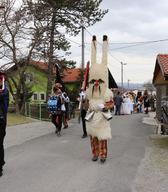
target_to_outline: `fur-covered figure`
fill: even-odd
[[[112,100],[113,95],[111,91],[108,87],[108,76],[107,59],[107,55],[108,45],[107,36],[103,36],[102,58],[101,64],[97,64],[96,57],[96,38],[97,37],[93,36],[92,44],[91,61],[91,65],[89,75],[89,87],[87,90],[87,96],[89,100],[89,108],[88,112],[92,113],[93,114],[91,118],[87,121],[87,132],[91,137],[91,144],[93,155],[93,160],[95,159],[97,160],[99,155],[101,160],[104,162],[107,156],[107,139],[109,139],[112,137],[111,134],[110,121],[107,121],[111,118],[110,117],[108,113],[108,107],[107,103],[111,100]],[[104,145],[104,153],[99,150],[99,151],[95,153],[95,149],[93,149],[97,147],[92,145],[95,144],[97,143],[101,149],[102,149]],[[101,142],[105,142],[103,143],[101,145]]]

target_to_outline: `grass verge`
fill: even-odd
[[[155,167],[159,168],[159,169],[167,174],[168,174],[168,136],[164,136],[156,135],[157,136],[153,136],[151,139],[153,147],[153,151],[151,155],[151,162]]]
[[[36,120],[30,118],[25,116],[13,113],[8,113],[7,116],[7,126],[11,126],[21,124],[28,123],[36,121]]]

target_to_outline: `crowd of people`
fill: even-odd
[[[123,115],[135,113],[143,113],[148,114],[149,110],[151,111],[155,111],[156,107],[156,96],[151,94],[149,94],[147,90],[143,91],[138,91],[136,95],[134,92],[129,91],[122,94],[118,91],[116,95],[114,97],[114,107],[115,115]]]
[[[105,163],[107,156],[107,139],[111,139],[111,133],[110,124],[108,120],[112,118],[109,113],[116,115],[122,115],[136,113],[141,113],[143,112],[147,114],[150,110],[155,110],[155,102],[156,98],[152,95],[149,95],[147,89],[143,92],[138,92],[136,96],[133,92],[126,92],[122,94],[118,91],[114,94],[113,90],[107,89],[104,90],[104,95],[101,99],[99,98],[101,94],[100,87],[98,89],[97,86],[101,86],[99,82],[96,82],[88,88],[88,91],[81,89],[78,97],[80,116],[83,133],[82,138],[90,137],[91,149],[93,157],[92,158],[93,161],[97,161],[100,156],[100,162]],[[57,101],[54,112],[49,114],[51,121],[55,127],[55,133],[59,138],[61,135],[62,126],[64,129],[68,128],[69,112],[69,106],[70,100],[61,83],[56,83],[53,87],[53,93],[50,98],[54,97]],[[0,72],[0,177],[3,173],[3,167],[5,163],[4,158],[4,148],[3,144],[6,131],[6,123],[7,111],[9,100],[9,94],[4,82],[5,80],[5,75]]]
[[[82,123],[83,133],[82,138],[90,137],[90,142],[92,158],[92,161],[96,162],[99,158],[101,163],[105,162],[107,158],[108,146],[108,139],[111,139],[112,137],[111,129],[109,120],[112,118],[112,112],[116,115],[120,115],[131,114],[134,112],[139,113],[143,112],[147,114],[149,112],[149,108],[155,109],[155,98],[148,94],[148,91],[138,92],[136,95],[132,92],[128,92],[122,93],[119,91],[116,93],[108,87],[108,76],[107,59],[104,58],[106,54],[107,42],[107,36],[103,36],[103,52],[104,52],[102,61],[101,65],[96,63],[96,38],[97,37],[93,36],[92,45],[92,64],[89,71],[89,77],[88,81],[89,85],[86,90],[81,88],[78,99],[79,103],[80,117]],[[69,106],[70,100],[61,83],[56,82],[53,88],[53,92],[48,101],[48,106],[49,114],[51,121],[55,127],[55,132],[58,137],[62,136],[61,135],[62,125],[64,129],[68,128],[69,112]],[[5,78],[4,74],[0,74],[0,177],[3,173],[3,167],[5,163],[4,158],[4,150],[3,143],[6,132],[6,120],[8,104],[9,100],[8,91],[4,84]]]

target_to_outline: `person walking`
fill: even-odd
[[[107,139],[111,139],[111,131],[109,118],[106,118],[112,113],[108,113],[108,109],[106,105],[110,100],[111,102],[112,93],[110,89],[108,87],[108,80],[107,55],[107,36],[103,36],[103,52],[102,63],[97,65],[96,60],[96,36],[93,36],[92,44],[91,61],[92,64],[89,71],[89,87],[90,88],[86,89],[87,95],[88,100],[89,98],[89,107],[88,112],[90,112],[90,114],[86,115],[86,127],[88,135],[90,135],[90,140],[92,156],[92,161],[97,161],[100,157],[100,162],[103,163],[106,161],[107,157]],[[106,113],[107,110],[107,115]]]
[[[86,96],[86,93],[82,88],[81,91],[79,95],[80,95],[79,102],[80,116],[82,120],[82,124],[83,132],[82,138],[86,138],[87,136],[86,124],[85,119],[86,115],[89,105],[89,101]]]
[[[62,104],[61,108],[62,114],[62,122],[64,126],[63,128],[65,129],[68,128],[69,112],[69,104],[70,100],[67,94],[63,89],[63,87],[61,83],[56,83],[55,86],[59,88],[61,90]]]
[[[148,92],[149,91],[145,90],[143,95],[144,107],[144,113],[147,114],[148,114],[148,109],[150,106],[150,104]]]
[[[61,91],[57,86],[54,86],[53,89],[54,96],[53,94],[52,98],[56,100],[56,106],[54,106],[55,108],[54,112],[50,113],[52,123],[54,124],[56,129],[55,132],[57,135],[58,136],[60,137],[61,136],[62,120],[62,115],[61,108],[62,104]]]
[[[138,92],[137,95],[136,99],[137,113],[142,113],[142,111],[143,99],[142,92]]]
[[[120,115],[121,106],[123,101],[123,98],[121,96],[119,91],[118,91],[116,96],[114,98],[115,111],[115,115]]]
[[[6,133],[7,116],[8,107],[9,101],[9,93],[7,88],[5,84],[5,74],[1,72],[0,75],[0,176],[4,175],[3,174],[3,166],[5,165],[4,154],[4,140]]]

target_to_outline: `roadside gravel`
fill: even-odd
[[[146,151],[145,156],[138,170],[132,192],[167,192],[168,190],[168,164],[166,163],[164,163],[168,161],[168,149],[163,149],[161,150],[153,145],[153,146],[147,148]]]

